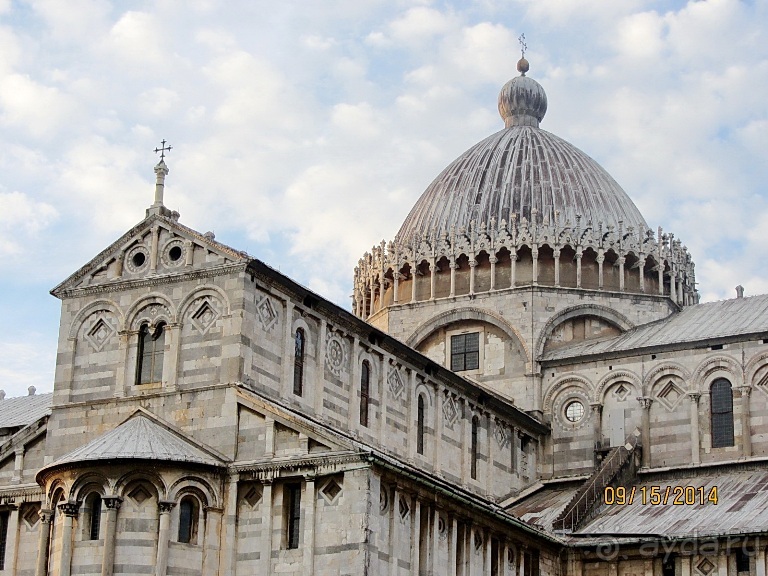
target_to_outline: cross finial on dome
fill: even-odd
[[[524,32],[518,38],[518,42],[520,43],[521,51],[521,58],[517,64],[517,69],[523,77],[529,69],[529,64],[525,57],[525,53],[527,49],[527,45]]]

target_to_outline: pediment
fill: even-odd
[[[139,223],[51,291],[54,296],[61,298],[72,292],[89,288],[116,285],[126,282],[134,282],[162,276],[170,276],[215,269],[247,262],[252,259],[249,255],[216,241],[212,233],[202,234],[180,224],[175,216],[151,215]]]
[[[279,459],[313,455],[323,453],[358,452],[360,447],[327,427],[308,420],[247,390],[238,389],[238,401],[241,411],[240,424],[241,428],[240,435],[251,433],[249,442],[263,443],[251,458],[260,459],[262,454],[266,457]],[[238,459],[250,459],[241,453]],[[265,433],[267,426],[273,431],[269,434]],[[247,412],[248,418],[242,418],[242,412]]]

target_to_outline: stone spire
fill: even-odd
[[[166,146],[166,141],[162,139],[161,147],[154,149],[155,153],[161,153],[161,158],[154,168],[156,176],[156,180],[154,202],[147,211],[147,216],[156,214],[170,217],[172,212],[164,206],[163,202],[165,177],[169,174],[169,170],[164,161],[165,152],[169,151],[173,148],[170,145]]]

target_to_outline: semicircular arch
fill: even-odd
[[[544,413],[548,413],[552,411],[553,404],[556,397],[563,391],[570,387],[580,389],[588,398],[594,395],[594,388],[591,382],[587,379],[579,375],[568,374],[559,378],[552,384],[544,395],[543,404],[543,409]]]
[[[546,342],[556,328],[564,322],[578,317],[593,316],[601,319],[616,327],[623,332],[627,331],[635,326],[626,316],[612,309],[605,306],[594,304],[583,304],[569,307],[559,312],[550,318],[544,326],[538,337],[535,350],[536,350],[537,357],[542,356]]]
[[[76,338],[82,325],[90,315],[101,310],[106,310],[115,315],[120,330],[124,328],[125,318],[121,309],[116,303],[110,300],[102,299],[90,303],[84,307],[76,314],[71,323],[69,334],[69,338]]]
[[[145,319],[143,312],[151,306],[160,306],[151,324],[154,324],[160,320],[164,320],[169,323],[176,323],[176,311],[171,301],[165,295],[158,293],[152,293],[146,295],[133,303],[126,313],[126,327],[132,330],[138,330],[137,322]]]
[[[627,370],[614,370],[601,379],[598,383],[593,398],[593,402],[603,404],[605,394],[612,385],[621,382],[627,382],[633,385],[638,393],[641,394],[643,389],[643,384],[641,378],[634,372]]]
[[[526,357],[530,357],[530,351],[520,332],[503,318],[486,310],[470,307],[466,307],[444,312],[426,321],[416,328],[406,341],[407,345],[416,348],[430,335],[440,328],[459,321],[472,320],[489,324],[494,326],[503,332],[512,339],[516,340],[525,352]]]

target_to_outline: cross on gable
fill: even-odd
[[[164,138],[161,142],[161,147],[159,148],[155,148],[154,151],[156,153],[160,152],[161,154],[161,161],[164,160],[164,156],[166,151],[170,151],[172,148],[169,144],[166,148],[166,141]]]

